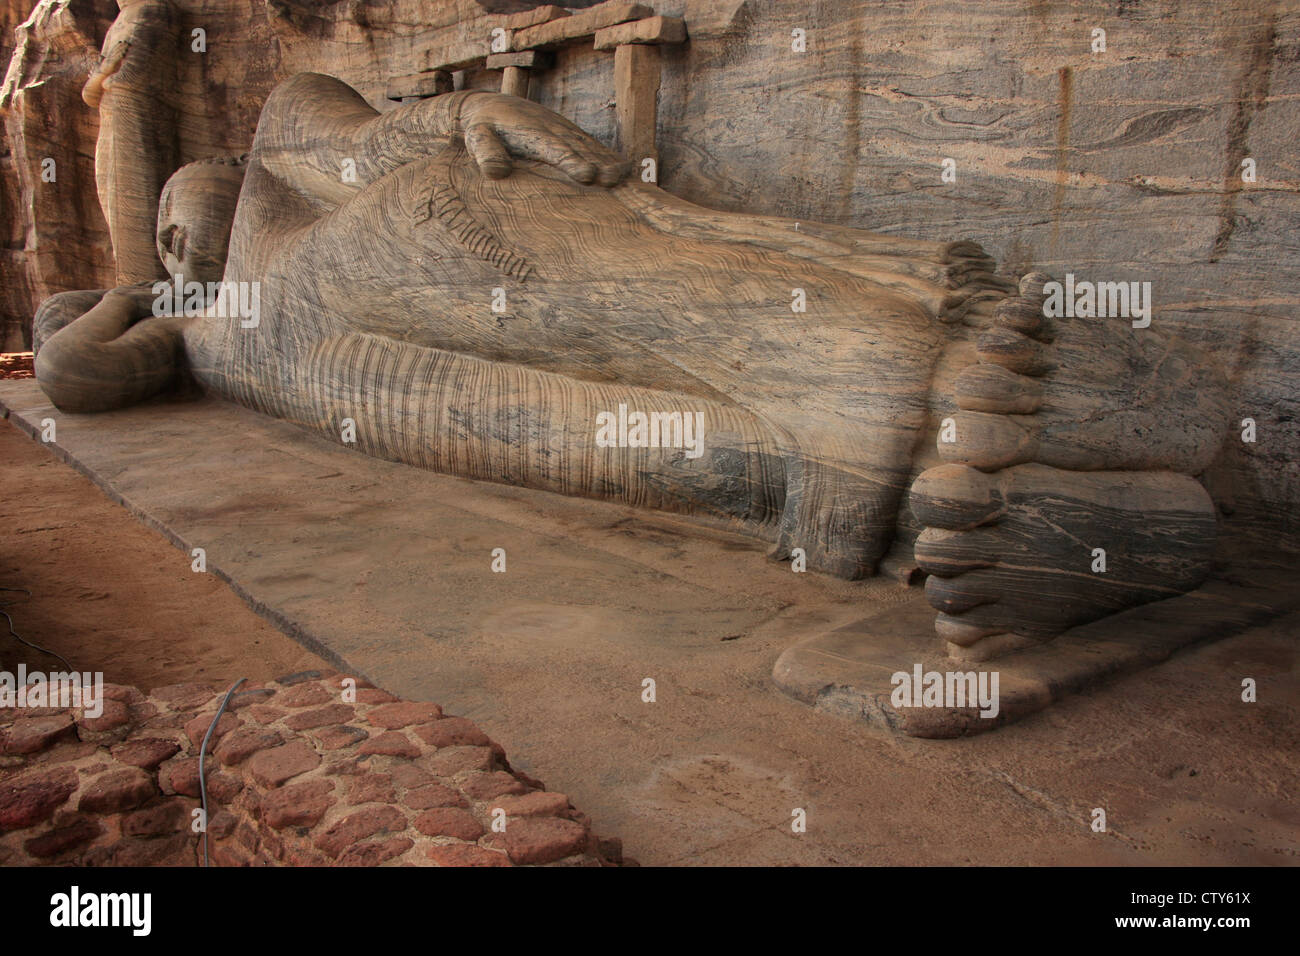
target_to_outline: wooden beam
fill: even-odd
[[[554,56],[546,51],[536,50],[526,50],[517,52],[492,54],[487,57],[485,65],[487,69],[503,69],[507,67],[521,67],[527,69],[547,69],[554,65]]]
[[[611,0],[572,15],[518,31],[512,36],[512,49],[517,50],[560,45],[594,35],[597,30],[627,21],[653,16],[654,12],[651,8],[642,4]]]
[[[439,55],[439,61],[433,64],[429,69],[451,72],[457,71],[481,65],[491,51],[489,47],[490,40],[486,38],[481,41],[464,42],[446,47]]]
[[[386,98],[393,100],[403,101],[433,96],[453,91],[453,80],[450,72],[438,70],[391,78],[386,87]]]
[[[502,73],[501,93],[526,99],[528,98],[530,71],[526,68],[515,66],[506,66]]]
[[[660,52],[657,46],[642,44],[624,44],[615,49],[615,71],[616,113],[619,137],[618,145],[625,157],[634,161],[638,167],[634,174],[639,176],[642,161],[648,157],[655,161],[657,179],[658,155],[656,147],[657,101],[660,84]]]
[[[660,16],[627,22],[599,30],[595,34],[594,49],[599,50],[614,49],[623,44],[651,44],[682,43],[687,37],[685,23],[680,18]]]
[[[559,6],[553,5],[546,5],[531,10],[518,13],[508,16],[505,21],[505,28],[511,30],[519,30],[534,26],[562,17],[566,17],[570,15],[569,11]]]

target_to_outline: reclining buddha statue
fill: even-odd
[[[707,210],[626,175],[624,162],[567,120],[530,101],[486,92],[453,92],[377,112],[342,81],[306,73],[283,82],[266,101],[248,156],[188,164],[171,175],[158,200],[157,253],[180,289],[197,282],[206,292],[192,309],[158,308],[174,298],[150,284],[52,296],[36,314],[36,377],[55,406],[72,414],[124,408],[190,378],[215,395],[339,439],[351,424],[359,451],[445,473],[676,512],[768,540],[779,559],[801,550],[809,568],[850,579],[872,575],[890,551],[931,574],[925,589],[951,653],[977,659],[1044,640],[1081,622],[1194,588],[1208,571],[1216,524],[1214,505],[1196,478],[1216,455],[1228,428],[1224,381],[1212,364],[1187,347],[1120,320],[1045,318],[1043,274],[1004,278],[976,243],[908,240],[850,228]],[[255,316],[228,306],[251,287]],[[1109,553],[1107,573],[1089,570],[1095,547]],[[696,447],[680,439],[697,422]]]

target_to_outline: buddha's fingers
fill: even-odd
[[[489,179],[501,179],[508,175],[513,168],[510,156],[505,146],[487,124],[477,124],[467,128],[464,135],[466,147],[477,163],[480,169]]]

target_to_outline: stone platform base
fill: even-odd
[[[813,707],[916,737],[956,737],[996,728],[1115,675],[1147,667],[1196,642],[1221,638],[1300,606],[1300,596],[1286,597],[1286,581],[1214,582],[1192,595],[1152,604],[1074,630],[1051,643],[979,664],[952,662],[934,632],[934,615],[919,588],[902,588],[886,578],[848,583],[761,560],[762,543],[622,506],[452,478],[363,456],[282,422],[213,400],[148,404],[103,416],[58,414],[33,381],[0,382],[0,412],[34,437],[52,420],[58,435],[48,446],[187,553],[202,546],[212,572],[288,634],[335,665],[412,700],[438,700],[491,727],[510,727],[528,746],[537,724],[519,717],[520,691],[536,702],[539,673],[553,667],[565,675],[561,697],[608,682],[611,659],[638,704],[642,677],[671,674],[683,684],[726,664],[720,648],[743,639],[761,673],[770,668],[780,689]],[[897,708],[891,702],[895,672],[916,673],[998,672],[998,710],[987,718],[970,706]],[[492,551],[499,546],[508,553],[508,574],[490,572]],[[608,711],[613,698],[591,704]]]
[[[991,730],[1045,708],[1065,695],[1086,691],[1098,682],[1156,664],[1180,649],[1205,641],[1222,639],[1300,607],[1300,598],[1277,576],[1265,576],[1248,587],[1215,579],[1191,594],[1142,606],[1071,630],[1046,644],[980,663],[952,660],[933,630],[934,612],[919,589],[905,602],[838,629],[806,639],[782,653],[773,669],[774,680],[786,693],[817,708],[917,737],[938,738],[958,737]],[[917,706],[930,673],[943,675],[945,689],[949,673],[975,673],[976,683],[961,682],[962,693],[981,680],[991,691],[993,674],[997,675],[996,705],[982,708],[953,694],[937,706]],[[894,689],[905,685],[913,695],[912,706],[894,706]],[[908,676],[908,682],[892,679],[900,672]]]

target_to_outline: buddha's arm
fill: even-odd
[[[174,378],[182,318],[153,317],[151,307],[154,297],[146,285],[113,289],[85,313],[53,334],[41,347],[35,359],[35,378],[55,406],[66,412],[95,412],[130,406],[160,391]]]
[[[102,99],[106,81],[119,71],[131,45],[126,41],[120,41],[105,55],[97,68],[86,81],[81,94],[84,102],[94,108],[98,108]]]
[[[174,81],[170,68],[176,59],[179,30],[178,11],[168,0],[146,0],[121,13],[110,29],[101,61],[83,86],[82,98],[91,107],[98,108],[105,92],[118,85],[131,86],[150,92],[167,92]]]
[[[512,156],[534,159],[556,166],[578,181],[613,185],[627,172],[625,162],[564,118],[527,100],[479,91],[456,92],[403,105],[382,114],[370,107],[358,93],[337,79],[317,74],[300,74],[277,87],[264,108],[252,153],[270,172],[298,190],[333,205],[345,202],[359,189],[397,168],[438,151],[454,136],[464,136],[467,148],[487,175],[497,179],[510,173]]]

